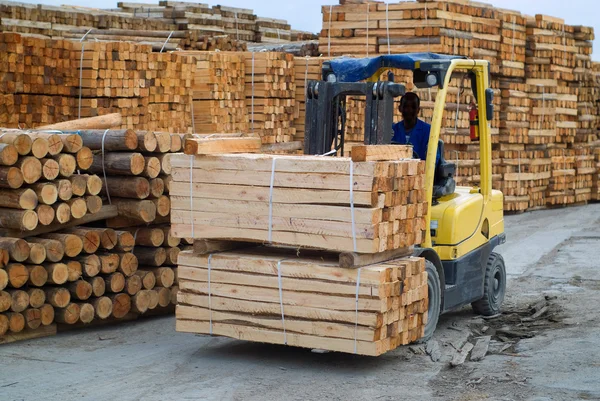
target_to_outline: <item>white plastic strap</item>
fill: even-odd
[[[239,40],[239,36],[238,21],[238,17],[237,12],[234,12],[235,23],[236,29],[236,40]]]
[[[350,179],[349,186],[350,196],[351,218],[351,226],[352,230],[353,244],[354,252],[357,252],[357,243],[355,225],[355,220],[354,197],[354,188],[353,190],[354,182],[353,172],[354,168],[354,164],[352,160],[350,160]]]
[[[456,150],[454,150],[454,151],[456,158],[456,168],[458,171],[459,165],[459,161],[460,151]]]
[[[428,7],[426,2],[425,5],[425,27],[428,27]],[[427,39],[428,53],[430,50],[430,37],[431,36],[427,35]],[[430,96],[431,98],[431,88],[429,88]]]
[[[565,27],[564,23],[562,27],[563,41],[563,56],[564,66],[568,65],[567,64],[567,58],[566,53],[567,51]]]
[[[169,35],[163,45],[160,51],[160,53],[162,53],[164,49],[174,32],[175,31],[171,31]]]
[[[386,25],[387,39],[388,55],[392,54],[391,53],[390,42],[389,20],[388,13],[389,4],[387,2],[386,5]]]
[[[309,61],[310,57],[308,56],[307,55],[305,59],[306,61],[306,65],[304,79],[305,97],[306,99],[306,96],[308,88],[307,86],[308,76]]]
[[[254,93],[255,87],[254,83],[255,65],[255,55],[256,54],[252,53],[252,57],[251,76],[251,132],[254,133]]]
[[[356,293],[355,300],[355,320],[354,341],[354,354],[357,354],[357,337],[358,321],[359,299],[360,282],[361,276],[361,272],[362,268],[358,268],[357,271]]]
[[[211,265],[213,254],[208,255],[208,261],[207,265],[208,271],[208,297],[209,319],[209,333],[212,337],[213,333],[212,308],[211,289]]]
[[[366,22],[367,20],[366,29],[366,56],[369,57],[369,19],[370,5],[367,1],[367,13],[366,18],[367,16]]]
[[[190,208],[191,230],[191,237],[194,238],[195,230],[194,218],[193,211],[194,213],[193,196],[193,168],[194,156],[190,154]]]
[[[195,127],[194,107],[194,105],[193,96],[190,96],[191,102],[191,106],[190,104],[191,110],[192,128],[192,132],[194,135],[196,134]]]
[[[519,149],[518,154],[518,193],[520,197],[521,181],[521,152]]]
[[[277,158],[273,156],[272,162],[272,166],[270,182],[269,203],[269,216],[268,239],[268,243],[272,242],[272,229],[273,223],[272,224],[273,209],[273,192],[275,172],[276,162]]]
[[[512,48],[511,61],[514,61],[515,55],[515,50],[514,52],[515,46],[515,39],[516,21],[516,16],[513,15],[512,20],[513,24],[512,25]]]
[[[331,31],[332,13],[332,9],[333,5],[330,5],[329,12],[329,16],[328,35],[328,57],[332,56],[331,55]]]
[[[284,345],[287,345],[287,335],[285,325],[285,319],[283,302],[282,287],[281,263],[284,260],[279,260],[277,264],[278,278],[279,295],[281,312],[282,324],[284,340]]]
[[[133,238],[134,236],[134,243],[132,248],[130,252],[131,253],[133,253],[134,250],[136,245],[137,237],[138,233],[141,228],[142,227],[138,228],[137,228],[135,232]]]
[[[105,140],[106,136],[110,129],[106,129],[103,134],[102,139],[101,145],[102,165],[103,174],[106,190],[107,197],[110,205],[111,204],[112,204],[111,200],[107,183],[107,179],[105,167]]]
[[[86,32],[80,40],[81,44],[82,43],[80,60],[79,89],[79,96],[78,115],[79,120],[81,117],[82,89],[83,71],[83,62],[85,43],[83,43],[88,34],[94,29],[92,28]]]
[[[542,86],[542,126],[546,125],[545,124],[545,90],[545,86]]]
[[[281,39],[280,34],[280,30],[281,29],[277,28],[277,33],[279,42]]]

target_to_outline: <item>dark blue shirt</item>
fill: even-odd
[[[421,160],[426,160],[431,126],[427,123],[417,118],[417,123],[410,132],[407,133],[403,121],[393,124],[393,130],[394,134],[392,140],[392,144],[408,145],[412,145],[414,151]],[[438,152],[436,162],[440,160],[439,149]]]

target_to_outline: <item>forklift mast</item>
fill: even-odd
[[[328,62],[323,65],[323,81],[309,81],[307,85],[305,124],[306,128],[304,150],[305,154],[314,155],[337,154],[338,150],[343,155],[344,149],[346,123],[346,108],[348,96],[361,96],[365,98],[366,108],[365,112],[364,141],[365,145],[378,144],[390,144],[392,136],[392,128],[394,113],[394,99],[405,94],[405,85],[385,81],[369,82],[337,82]]]

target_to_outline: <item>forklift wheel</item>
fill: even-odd
[[[441,285],[439,275],[434,264],[426,259],[426,271],[428,275],[428,300],[429,304],[428,309],[428,319],[425,328],[424,336],[418,342],[427,342],[433,335],[439,319],[441,307]]]
[[[500,313],[506,290],[506,272],[503,257],[499,254],[495,253],[491,253],[486,266],[484,286],[484,293],[483,298],[473,303],[472,306],[475,312],[484,316],[492,316]]]

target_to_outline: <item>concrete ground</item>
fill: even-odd
[[[506,218],[507,243],[500,248],[510,276],[504,315],[485,321],[466,308],[443,316],[433,340],[425,345],[404,347],[378,358],[361,357],[334,353],[316,354],[307,350],[249,343],[227,339],[175,333],[173,317],[154,318],[110,327],[92,328],[43,339],[0,346],[0,400],[278,400],[536,400],[600,400],[600,203],[589,206],[533,212]],[[449,363],[468,341],[474,344],[484,335],[492,336],[488,355],[480,362],[467,361],[455,368]]]

